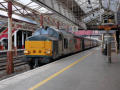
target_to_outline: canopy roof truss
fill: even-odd
[[[85,13],[87,15],[85,15],[81,17],[82,21],[84,21],[86,23],[90,22],[91,20],[98,19],[98,16],[102,15],[103,13],[104,15],[104,11],[108,11],[108,10],[114,13],[118,11],[118,7],[120,6],[120,0],[75,0],[81,8]],[[101,12],[100,13],[101,10],[105,10]]]
[[[37,15],[41,15],[42,14],[42,10],[40,13],[37,9],[35,9],[28,7],[29,5],[33,3],[32,1],[28,4],[23,4],[18,1],[14,1],[12,2],[13,6],[13,10],[12,13],[16,15],[24,17],[29,18],[34,20]],[[8,0],[1,0],[0,3],[0,10],[7,12],[8,10],[7,4]],[[40,8],[42,8],[41,6]]]
[[[39,3],[34,2],[35,0],[34,1],[30,0],[13,0],[12,2],[13,6],[13,10],[12,12],[13,14],[27,18],[29,18],[33,20],[38,19],[39,21],[39,15],[44,14],[54,14],[54,12],[53,12],[47,8],[43,6],[38,4]],[[59,8],[63,14],[63,16],[61,16],[66,18],[64,18],[66,22],[67,20],[69,24],[70,23],[80,26],[79,25],[79,21],[77,21],[77,20],[74,16],[72,12],[66,9],[64,9],[66,8],[62,6],[62,3],[58,5],[60,6]],[[1,0],[0,3],[0,10],[3,11],[7,12],[8,10],[7,4],[8,0]],[[55,1],[56,4],[58,1]],[[50,1],[52,0],[48,0]]]
[[[64,20],[74,24],[78,26],[80,26],[81,22],[88,23],[92,21],[90,20],[98,19],[99,16],[103,14],[105,10],[111,10],[113,12],[117,12],[118,8],[120,5],[120,1],[118,0],[13,0],[13,14],[28,18],[32,19],[33,20],[38,19],[39,15],[44,14],[53,14],[57,13],[57,15],[63,18],[64,18]],[[0,0],[0,10],[8,12],[7,4],[8,0]]]

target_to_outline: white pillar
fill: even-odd
[[[12,51],[12,22],[11,18],[8,18],[8,51]]]
[[[4,50],[3,40],[1,40],[1,50]]]
[[[24,32],[22,30],[22,49],[24,49]]]
[[[14,47],[17,48],[17,31],[15,31],[14,36]]]
[[[17,31],[15,31],[14,34],[14,44],[15,56],[17,56]]]

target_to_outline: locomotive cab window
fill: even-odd
[[[47,27],[47,28],[44,29],[44,28],[37,29],[33,34],[34,36],[41,35],[47,35],[58,38],[58,34],[54,29],[50,28]]]

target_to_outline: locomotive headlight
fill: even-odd
[[[46,54],[50,54],[51,52],[50,51],[46,51]]]
[[[26,50],[25,49],[24,54],[29,54],[30,52]]]

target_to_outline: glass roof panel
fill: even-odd
[[[105,8],[109,8],[111,10],[115,12],[117,11],[120,5],[120,0],[110,0],[110,3],[109,0],[102,0],[102,3]]]
[[[30,8],[36,10],[41,13],[52,13],[52,12],[45,8],[34,2],[30,0],[15,0],[18,2],[23,4],[24,5],[25,5]]]
[[[86,13],[94,9],[99,7],[100,6],[99,1],[100,0],[75,0],[84,12]],[[108,8],[111,10],[115,12],[116,10],[117,12],[119,5],[120,7],[120,0],[101,0],[102,2],[103,7]],[[110,6],[109,4],[110,2]]]
[[[99,0],[75,0],[83,11],[87,14],[89,12],[95,9],[100,7],[100,3]],[[114,12],[116,12],[120,6],[120,0],[101,0],[102,4],[102,5],[104,8],[112,10]],[[102,11],[98,13],[94,12],[94,15],[93,13],[89,15],[85,18],[82,20],[85,22],[87,22],[99,16],[99,15],[104,13],[103,8]]]
[[[0,6],[5,5],[3,6],[7,7],[7,3],[2,3],[2,5],[0,5]]]
[[[100,17],[100,15],[104,14],[104,10],[102,9],[98,11],[97,11],[92,14],[91,14],[87,17],[83,19],[83,22],[88,22],[92,20],[98,18],[96,17]]]
[[[99,0],[75,0],[85,13],[86,13],[98,7],[99,7]]]

